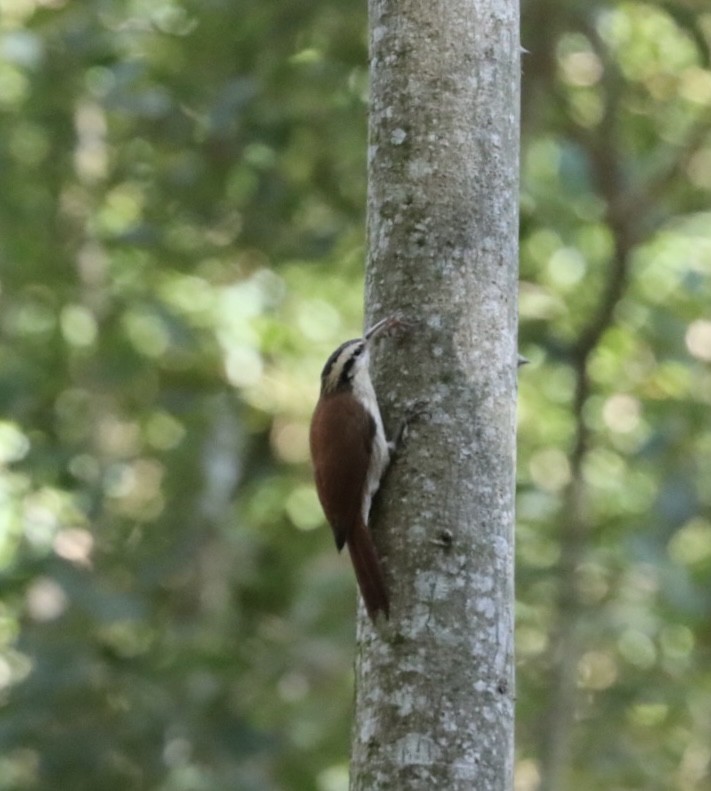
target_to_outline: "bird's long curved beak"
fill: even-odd
[[[379,321],[366,331],[364,337],[367,342],[373,339],[383,332],[398,324],[400,320],[395,316],[389,316]]]

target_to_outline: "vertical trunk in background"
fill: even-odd
[[[426,412],[415,422],[384,483],[371,522],[386,569],[393,607],[390,622],[372,628],[361,608],[359,615],[356,708],[352,747],[351,790],[506,791],[512,787],[513,745],[513,529],[514,509],[519,77],[518,0],[370,0],[371,96],[369,167],[367,303],[369,322],[398,310],[416,324],[411,333],[381,341],[372,370],[390,433],[415,402],[424,402]]]

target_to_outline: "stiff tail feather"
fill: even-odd
[[[389,618],[389,600],[382,569],[370,532],[362,520],[358,519],[347,539],[347,543],[360,591],[370,618],[375,621],[378,611],[384,612],[386,618]]]

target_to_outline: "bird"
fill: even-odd
[[[310,425],[310,447],[317,493],[326,517],[332,529],[338,551],[348,547],[359,589],[369,617],[375,623],[380,612],[389,619],[390,609],[388,592],[382,567],[368,524],[372,501],[390,461],[394,444],[388,441],[369,369],[369,354],[373,341],[388,330],[403,325],[402,319],[393,316],[378,321],[362,337],[346,341],[330,355],[322,371],[320,394]]]

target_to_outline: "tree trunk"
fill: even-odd
[[[355,721],[352,746],[351,791],[437,789],[511,790],[513,769],[513,530],[514,508],[518,199],[519,46],[517,0],[397,0],[370,0],[371,96],[369,163],[367,306],[370,321],[398,311],[413,324],[412,330],[380,342],[372,370],[386,424],[393,434],[404,415],[419,403],[421,416],[412,423],[373,507],[371,525],[385,566],[391,597],[391,621],[371,626],[362,608],[359,614]]]

